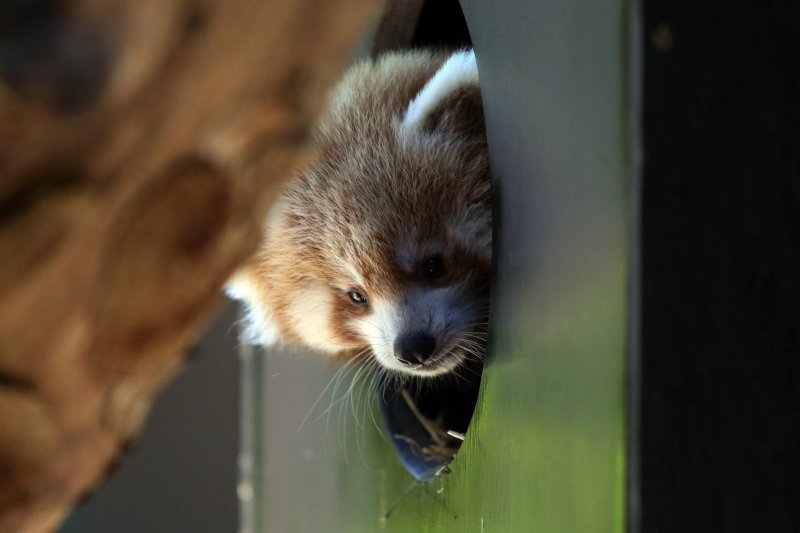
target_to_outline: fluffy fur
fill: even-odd
[[[247,303],[247,341],[263,344],[285,342],[309,347],[344,360],[363,354],[389,370],[421,376],[436,376],[453,370],[468,357],[481,357],[485,344],[491,262],[491,221],[490,184],[481,99],[474,54],[470,50],[451,54],[418,51],[385,56],[353,67],[333,93],[329,110],[314,135],[318,157],[289,183],[267,221],[263,244],[253,260],[229,282],[228,294]]]

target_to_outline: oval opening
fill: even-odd
[[[418,481],[426,482],[449,471],[448,465],[454,460],[468,430],[477,401],[484,361],[470,359],[454,372],[435,378],[411,378],[400,380],[383,374],[376,377],[380,408],[393,446],[406,470]],[[472,42],[460,4],[457,0],[428,0],[423,3],[414,30],[410,48],[428,48],[447,49],[472,48]]]

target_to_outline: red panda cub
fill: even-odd
[[[456,371],[465,360],[482,358],[486,344],[491,266],[491,204],[488,156],[476,61],[472,50],[449,54],[424,50],[389,54],[353,67],[333,91],[329,109],[315,131],[316,159],[290,181],[268,217],[260,250],[228,283],[227,293],[246,304],[244,341],[265,345],[285,343],[312,348],[342,362],[356,357],[401,374],[429,377]]]

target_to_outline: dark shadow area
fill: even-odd
[[[785,2],[769,7],[750,0],[724,8],[655,1],[645,3],[644,153],[642,245],[640,470],[642,531],[742,531],[790,532],[800,529],[800,465],[796,444],[800,426],[800,229],[800,4]]]
[[[423,4],[412,41],[413,48],[431,47],[454,48],[465,47],[472,47],[472,42],[464,15],[458,0],[427,0]]]
[[[442,473],[447,473],[447,466],[455,457],[470,423],[477,399],[483,365],[478,362],[472,362],[459,371],[471,377],[465,379],[460,377],[448,376],[433,380],[411,380],[399,383],[380,379],[377,384],[380,392],[380,406],[393,446],[407,470],[419,481],[427,481]]]

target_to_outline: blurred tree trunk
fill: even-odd
[[[374,15],[374,0],[172,0],[12,0],[0,6],[0,532],[34,532],[55,530],[73,503],[101,483],[142,424],[155,394],[179,368],[186,348],[202,329],[217,303],[222,283],[256,246],[261,222],[278,186],[305,154],[308,131],[366,22]]]

